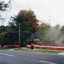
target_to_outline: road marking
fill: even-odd
[[[57,55],[64,55],[64,51],[63,53],[57,53]]]
[[[9,49],[7,50],[13,51],[15,49]]]
[[[49,64],[58,64],[56,63],[50,62],[41,60],[38,61],[41,62]]]
[[[14,55],[4,53],[0,53],[1,55],[12,56]]]

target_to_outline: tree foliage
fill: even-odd
[[[42,44],[52,44],[50,45],[55,44],[64,44],[64,26],[60,27],[61,26],[57,24],[56,26],[52,27],[48,24],[43,22],[39,27],[39,30],[35,33],[39,36],[37,37],[40,38],[42,42]]]
[[[18,14],[14,19],[17,23],[23,24],[22,30],[24,26],[27,25],[25,26],[31,27],[31,31],[34,32],[38,29],[38,21],[35,14],[34,15],[34,11],[30,10],[29,11],[27,10],[20,10]],[[24,25],[24,24],[25,24],[25,25]]]
[[[35,32],[38,28],[38,21],[36,17],[36,16],[33,11],[29,10],[20,10],[18,14],[19,15],[17,15],[12,18],[12,22],[11,23],[10,21],[8,26],[4,26],[2,27],[1,25],[0,32],[1,34],[3,30],[4,36],[3,34],[1,38],[0,39],[2,40],[0,40],[2,43],[0,44],[19,44],[18,40],[19,42],[19,28],[20,30],[20,35],[21,39],[20,37],[21,42],[21,46],[23,46],[28,38],[30,38],[30,36],[32,33],[36,33]],[[20,29],[19,26],[19,22],[20,24]],[[1,36],[1,35],[0,34],[0,36]]]
[[[30,37],[31,34],[35,32],[38,28],[38,21],[35,14],[34,15],[34,11],[30,10],[29,11],[27,10],[20,10],[17,16],[14,17],[13,20],[16,21],[16,24],[17,28],[20,22],[21,37],[21,41],[22,43],[25,42],[28,37]]]

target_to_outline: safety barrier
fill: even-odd
[[[1,49],[1,44],[0,47]]]
[[[19,47],[19,45],[4,45],[5,48],[12,47]],[[2,47],[1,44],[0,47]]]
[[[60,50],[63,49],[64,51],[64,45],[54,45],[42,44],[33,44],[34,49],[35,48],[39,48],[48,49],[56,49]],[[29,48],[31,48],[31,45],[27,44],[26,46]]]

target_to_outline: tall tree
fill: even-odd
[[[31,27],[33,29],[30,31],[35,32],[38,28],[38,21],[35,14],[34,15],[34,11],[28,10],[30,11],[26,10],[20,10],[17,16],[15,17],[15,21],[16,21],[22,24],[24,21],[25,25],[23,27],[26,25],[29,27]]]
[[[21,35],[21,41],[23,45],[24,40],[25,42],[27,38],[38,29],[38,21],[35,14],[34,15],[34,11],[28,10],[30,11],[26,10],[20,10],[17,16],[13,17],[13,20],[16,21],[16,25],[18,28],[20,22],[20,27],[21,33],[20,31]]]

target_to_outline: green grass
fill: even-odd
[[[60,53],[61,51],[60,50],[56,50],[46,49],[34,49],[34,51],[39,52],[50,53]]]
[[[63,50],[58,50],[46,49],[41,49],[35,48],[32,50],[29,48],[21,48],[19,49],[18,47],[17,49],[13,49],[15,50],[26,51],[38,52],[49,53],[57,53],[64,52]]]

